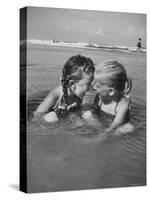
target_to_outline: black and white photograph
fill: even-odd
[[[146,14],[138,13],[74,9],[42,7],[26,7],[20,9],[20,190],[29,193],[34,193],[64,191],[142,186],[146,186],[146,73],[147,67],[146,58],[147,54],[146,23]]]

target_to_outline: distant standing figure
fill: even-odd
[[[137,51],[140,51],[142,43],[141,39],[140,37],[137,43]]]

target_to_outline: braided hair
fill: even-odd
[[[77,55],[69,58],[64,65],[62,72],[61,84],[62,84],[64,96],[65,107],[67,106],[68,100],[68,89],[69,81],[72,80],[80,80],[82,75],[82,73],[80,75],[80,79],[78,74],[77,76],[77,71],[82,70],[80,71],[83,72],[87,74],[94,73],[94,64],[92,60],[91,59],[84,56],[78,55]]]

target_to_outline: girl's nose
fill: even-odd
[[[97,90],[93,87],[92,86],[92,91],[96,91]]]
[[[95,84],[95,83],[94,80],[91,84],[91,89],[94,90],[95,90],[95,86],[94,88]]]
[[[93,89],[92,85],[90,86],[89,86],[88,90],[91,91],[93,91]]]
[[[96,91],[95,84],[91,84],[91,89],[92,91]]]

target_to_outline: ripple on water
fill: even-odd
[[[106,126],[108,123],[106,118],[106,123],[100,119],[101,127],[97,128],[82,123],[82,122],[78,115],[74,114],[72,116],[68,117],[57,123],[53,124],[40,123],[32,122],[32,114],[33,112],[42,100],[45,92],[38,97],[35,96],[28,101],[28,120],[29,148],[29,156],[33,163],[38,163],[42,159],[46,163],[51,161],[56,168],[58,164],[69,168],[68,169],[76,167],[77,168],[84,165],[83,160],[94,169],[91,175],[91,179],[98,182],[99,186],[104,186],[113,185],[113,180],[118,180],[118,186],[140,183],[139,184],[145,183],[146,159],[146,116],[145,112],[146,110],[144,102],[136,99],[132,100],[130,119],[131,117],[131,123],[134,127],[133,131],[127,134],[125,133],[113,134],[109,136],[104,133]],[[85,175],[89,170],[88,166],[84,166]],[[102,185],[101,180],[105,180]],[[89,104],[87,104],[88,110],[89,108]],[[83,109],[87,109],[85,105]],[[63,173],[63,167],[61,169]],[[97,178],[94,178],[95,174]]]

